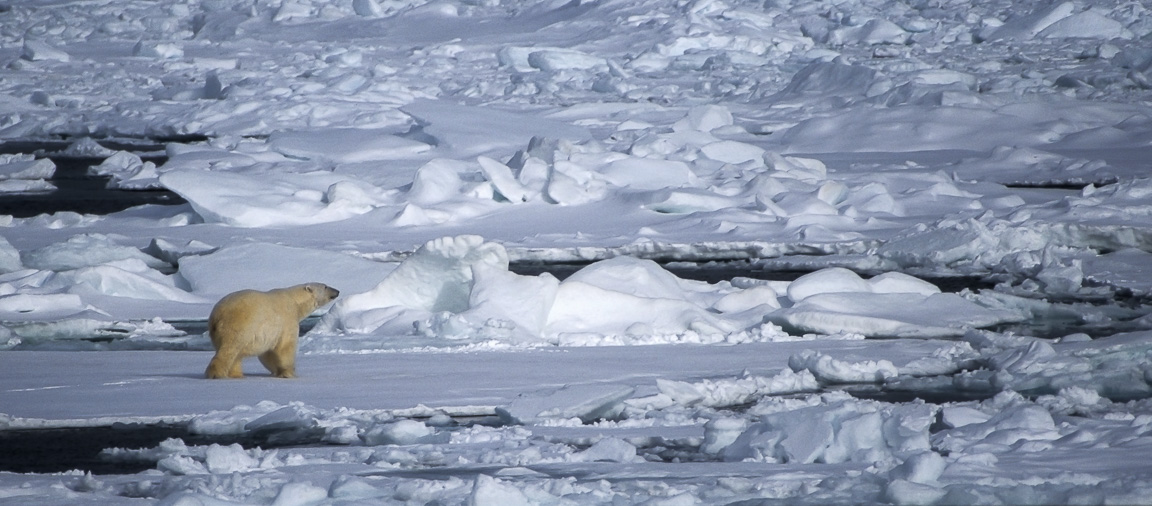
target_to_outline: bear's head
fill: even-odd
[[[318,308],[330,302],[339,296],[339,291],[322,283],[313,282],[304,285],[305,290],[313,297],[314,303],[314,307]]]

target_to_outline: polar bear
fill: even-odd
[[[261,363],[276,377],[295,378],[295,358],[299,333],[299,322],[318,308],[332,301],[339,295],[339,291],[321,283],[308,283],[269,291],[241,290],[223,297],[212,309],[209,319],[209,334],[216,352],[205,372],[206,378],[243,378],[242,361],[245,357],[258,356]]]

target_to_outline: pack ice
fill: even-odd
[[[188,504],[1148,504],[1151,496],[1152,372],[1151,235],[1152,11],[1145,3],[1120,0],[937,1],[563,0],[189,0],[93,2],[27,0],[0,5],[0,204],[51,198],[79,172],[118,191],[170,191],[186,204],[141,206],[110,214],[0,215],[0,444],[28,429],[56,429],[104,448],[94,459],[144,472],[92,474],[62,449],[36,448],[58,466],[47,472],[0,472],[0,501],[21,503]],[[342,298],[303,321],[298,380],[280,381],[258,374],[223,384],[200,379],[212,349],[202,325],[215,300],[240,288],[268,289],[312,280],[341,289]],[[157,423],[185,431],[175,438],[138,443],[107,441],[85,430],[106,427],[109,440]]]

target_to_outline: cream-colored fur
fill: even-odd
[[[321,283],[308,283],[269,291],[243,290],[225,296],[214,306],[209,318],[209,333],[216,352],[205,373],[207,378],[243,378],[242,361],[245,357],[258,356],[261,363],[276,377],[295,378],[295,358],[299,333],[299,322],[318,308],[339,296],[338,291]]]

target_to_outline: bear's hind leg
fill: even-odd
[[[243,378],[241,357],[237,354],[228,350],[218,350],[210,362],[205,373],[206,378],[212,379],[231,378]]]

